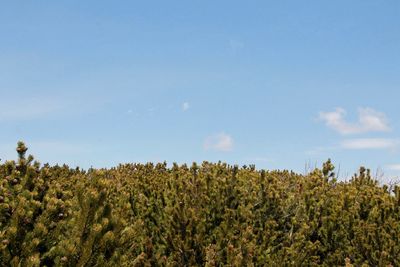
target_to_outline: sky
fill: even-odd
[[[391,180],[400,175],[400,6],[399,0],[267,1],[39,1],[4,1],[0,9],[0,156],[2,162],[16,158],[15,146],[18,140],[25,141],[31,154],[42,163],[65,163],[73,167],[111,167],[120,163],[158,161],[185,163],[220,160],[232,164],[255,164],[257,168],[288,169],[303,173],[331,158],[343,179],[349,178],[361,165],[369,168],[380,177]]]

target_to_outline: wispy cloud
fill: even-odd
[[[234,142],[233,138],[229,135],[225,133],[221,133],[207,137],[204,143],[204,148],[207,150],[212,150],[224,152],[228,152],[233,150]]]
[[[182,109],[183,111],[187,111],[190,107],[190,106],[189,102],[184,102],[182,105]]]
[[[338,144],[330,146],[324,146],[316,147],[305,152],[306,155],[312,156],[325,154],[335,152],[333,151],[348,150],[382,150],[397,151],[400,147],[400,139],[380,138],[355,138],[353,139],[345,139],[339,142]]]
[[[400,171],[400,164],[390,164],[392,165],[387,165],[386,168],[392,171]]]
[[[60,141],[37,141],[35,142],[31,142],[27,143],[30,149],[28,149],[34,153],[36,151],[42,152],[48,154],[54,153],[57,154],[75,154],[86,153],[90,151],[87,145],[71,143]]]
[[[126,112],[127,115],[133,117],[137,117],[139,116],[139,112],[135,109],[128,109]]]
[[[13,100],[1,101],[0,106],[0,121],[13,120],[28,120],[41,118],[55,113],[60,111],[66,107],[66,103],[63,103],[57,99],[53,98],[43,97],[38,98],[33,98]]]
[[[350,139],[344,140],[340,143],[340,147],[344,149],[354,150],[371,149],[387,149],[394,150],[400,147],[400,141],[399,139],[377,138],[359,138],[357,139]]]
[[[62,164],[71,159],[75,160],[80,155],[90,153],[91,151],[90,147],[86,144],[78,143],[72,143],[64,141],[30,141],[24,140],[28,148],[28,153],[33,155],[40,161],[54,163],[58,163]],[[16,146],[16,140],[15,143],[0,143],[0,158],[5,159],[13,159],[17,157]]]
[[[231,39],[230,41],[229,39],[229,45],[230,51],[234,54],[236,54],[240,49],[244,48],[244,43],[240,41]]]
[[[358,122],[351,123],[346,121],[345,117],[347,113],[344,109],[340,108],[336,108],[336,110],[329,112],[319,112],[319,119],[325,122],[328,127],[334,130],[343,135],[357,134],[361,133],[374,132],[385,132],[390,131],[390,127],[387,119],[385,114],[381,112],[376,111],[370,108],[359,108],[358,113]]]
[[[309,156],[313,156],[323,154],[325,153],[334,151],[338,149],[338,147],[336,146],[319,146],[314,148],[313,148],[309,150],[305,151],[305,154]]]
[[[246,158],[245,161],[250,162],[267,163],[271,163],[275,161],[271,158],[267,157],[253,157],[251,158]]]

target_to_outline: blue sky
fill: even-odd
[[[396,0],[320,1],[25,1],[2,2],[0,11],[0,156],[2,160],[15,158],[14,146],[19,139],[25,141],[40,162],[63,163],[85,167],[107,167],[126,162],[166,161],[170,162],[215,161],[220,160],[241,165],[253,163],[259,168],[304,170],[306,166],[317,166],[331,157],[345,178],[363,164],[375,171],[380,168],[387,178],[400,175],[400,2]]]

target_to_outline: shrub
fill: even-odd
[[[167,167],[166,163],[126,164],[109,169],[72,169],[67,166],[41,165],[31,156],[26,157],[27,147],[20,141],[17,148],[18,160],[0,163],[0,266],[224,266],[310,266],[314,265],[333,266],[341,265],[400,266],[400,187],[380,187],[364,167],[349,182],[337,181],[334,174],[334,167],[329,159],[321,170],[317,169],[306,176],[287,171],[272,171],[256,170],[254,166],[231,166],[221,162],[186,165]]]

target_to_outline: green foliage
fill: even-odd
[[[286,171],[257,171],[254,166],[240,168],[222,163],[203,162],[200,166],[194,163],[190,166],[174,164],[170,169],[165,163],[153,164],[126,164],[110,169],[91,169],[87,171],[61,166],[41,165],[30,156],[26,157],[27,147],[20,141],[17,148],[18,160],[0,164],[0,266],[242,266],[400,266],[400,187],[379,186],[365,167],[348,182],[338,182],[335,178],[334,167],[330,160],[324,163],[321,170],[317,169],[305,176]]]

